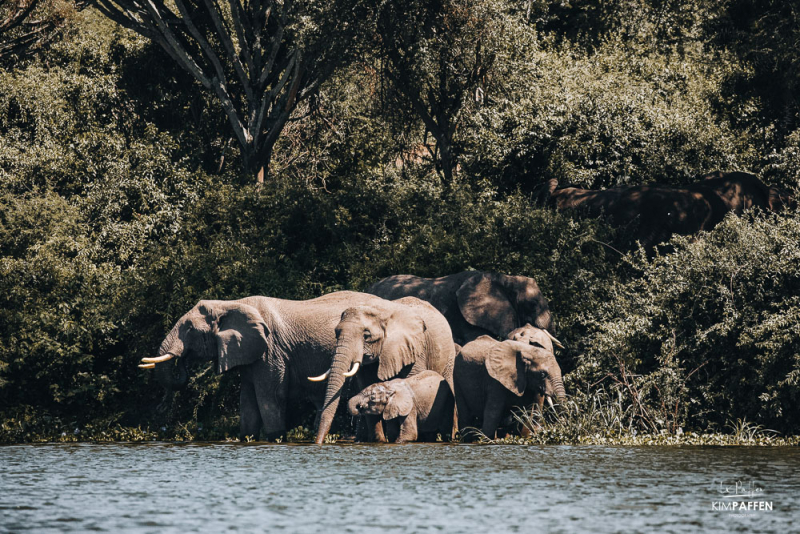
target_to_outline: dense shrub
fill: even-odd
[[[724,59],[707,63],[699,46],[692,50],[695,61],[687,61],[686,55],[673,50],[657,53],[647,53],[624,46],[619,40],[611,39],[595,50],[588,52],[572,45],[542,46],[509,63],[516,76],[509,74],[506,93],[498,95],[496,105],[484,107],[476,116],[467,167],[473,172],[489,177],[501,186],[513,188],[517,183],[529,191],[549,178],[557,178],[562,185],[571,184],[594,188],[651,182],[687,183],[701,173],[716,169],[753,169],[760,161],[758,138],[747,132],[733,130],[726,123],[715,118],[712,104],[725,74],[736,66]]]
[[[637,275],[614,286],[612,297],[592,319],[592,334],[584,341],[585,354],[574,377],[587,384],[609,379],[618,386],[636,407],[645,428],[676,428],[685,424],[695,428],[723,427],[736,419],[747,420],[783,432],[798,432],[800,422],[795,409],[800,393],[800,216],[781,217],[750,214],[740,218],[731,216],[704,238],[691,242],[684,238],[674,238],[675,253],[648,261],[642,256],[628,258]]]

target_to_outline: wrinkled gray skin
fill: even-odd
[[[543,344],[510,340],[498,341],[488,336],[483,336],[463,346],[455,359],[454,377],[459,428],[478,427],[488,438],[493,438],[503,417],[516,407],[531,409],[535,404],[540,408],[545,397],[553,397],[560,402],[566,397],[560,368],[553,354],[552,345],[547,346],[549,339],[546,335],[540,338]]]
[[[335,328],[336,344],[335,356],[331,365],[316,441],[321,444],[328,433],[340,399],[345,378],[344,374],[352,370],[357,362],[360,366],[356,376],[361,388],[377,381],[385,381],[398,377],[413,376],[426,370],[432,370],[443,376],[453,392],[453,368],[455,353],[451,330],[445,318],[432,305],[412,297],[407,297],[393,301],[379,300],[368,305],[356,306],[345,310]],[[370,441],[386,441],[380,418],[367,416],[367,425]]]
[[[377,383],[369,386],[348,401],[348,410],[352,416],[379,416],[387,422],[386,437],[396,443],[418,441],[436,441],[438,432],[443,436],[451,432],[454,406],[454,398],[447,381],[438,373],[428,370],[407,378]]]
[[[180,319],[165,338],[158,351],[158,356],[173,354],[175,358],[155,365],[154,371],[160,384],[169,391],[184,387],[188,377],[187,366],[194,362],[213,362],[218,373],[238,368],[241,376],[240,412],[241,416],[240,436],[261,436],[270,440],[280,437],[286,430],[286,405],[290,397],[311,400],[321,410],[326,388],[325,383],[308,382],[307,377],[319,375],[330,367],[337,345],[335,330],[343,311],[350,307],[384,302],[379,298],[368,294],[352,292],[338,292],[307,301],[295,301],[256,296],[232,301],[202,300]]]
[[[467,271],[438,278],[425,278],[409,275],[395,275],[376,282],[365,291],[388,299],[395,299],[405,296],[413,296],[429,302],[444,315],[452,328],[454,342],[464,345],[482,335],[489,335],[504,338],[514,329],[528,323],[547,330],[555,336],[555,329],[548,302],[533,279],[526,277],[476,271]]]

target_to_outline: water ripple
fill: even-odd
[[[634,531],[687,532],[791,532],[798,518],[800,450],[794,448],[604,447],[547,446],[543,447],[456,445],[317,445],[201,444],[93,445],[89,444],[0,447],[0,531],[31,532],[118,531],[128,532],[287,531],[300,533],[335,532],[603,532]],[[774,510],[743,518],[712,509],[712,501],[720,500],[718,483],[729,484],[749,480],[765,490],[761,499],[774,502]]]

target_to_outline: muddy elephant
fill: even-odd
[[[344,310],[334,328],[336,340],[335,355],[328,371],[321,375],[308,378],[313,381],[328,380],[316,439],[316,443],[322,443],[328,433],[342,394],[346,377],[355,376],[361,388],[378,381],[387,381],[394,378],[412,377],[426,370],[431,370],[443,376],[449,387],[453,391],[453,369],[455,353],[451,330],[444,316],[428,303],[413,297],[407,297],[391,301],[376,298],[376,302],[364,305],[354,306]],[[373,416],[367,416],[369,441],[386,441],[380,419]],[[454,415],[451,414],[451,426],[455,427]]]
[[[614,226],[629,228],[631,237],[639,241],[646,250],[652,251],[654,246],[669,239],[673,234],[692,235],[700,231],[710,230],[723,219],[729,208],[716,192],[700,183],[687,187],[672,187],[656,184],[611,188],[603,190],[592,190],[573,187],[557,188],[557,182],[551,180],[549,184],[547,202],[559,210],[574,210],[591,217],[605,216]]]
[[[555,358],[551,347],[543,347],[524,342],[512,340],[498,341],[488,336],[483,336],[463,346],[456,357],[454,370],[455,396],[459,427],[463,433],[465,428],[478,426],[486,437],[493,439],[497,429],[505,415],[515,408],[531,409],[536,406],[541,410],[543,400],[555,398],[560,402],[564,400],[565,394],[560,368]]]
[[[452,329],[454,341],[462,345],[482,335],[490,335],[505,338],[511,330],[529,322],[555,335],[555,328],[548,302],[532,278],[480,271],[467,271],[438,278],[424,278],[411,275],[396,275],[380,280],[365,291],[390,300],[404,296],[413,296],[429,302],[445,316]]]
[[[168,390],[179,389],[186,384],[188,377],[187,366],[192,362],[213,362],[218,373],[239,369],[241,378],[240,411],[240,437],[261,435],[270,440],[280,437],[286,430],[287,417],[286,410],[289,400],[307,400],[313,402],[319,413],[325,394],[325,385],[309,382],[306,377],[319,374],[330,367],[337,347],[335,330],[344,310],[356,305],[380,305],[384,300],[372,295],[344,291],[305,301],[296,301],[256,296],[237,300],[202,300],[178,321],[161,344],[156,357],[143,359],[140,367],[153,369],[160,384]]]
[[[404,379],[398,379],[372,384],[350,399],[348,409],[352,416],[379,416],[386,422],[386,436],[388,440],[398,443],[417,441],[437,441],[437,434],[444,435],[451,433],[454,407],[454,396],[447,381],[439,374],[433,371],[427,370]]]

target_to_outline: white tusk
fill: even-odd
[[[330,373],[330,369],[321,375],[316,377],[308,377],[308,380],[314,382],[319,382],[323,381],[328,378],[328,377]]]
[[[556,347],[563,349],[565,348],[563,344],[556,338],[546,330],[544,330],[544,331]]]
[[[554,406],[554,404],[551,397],[549,396],[546,397],[549,406],[551,409],[555,409]]]
[[[345,373],[344,372],[344,377],[351,377],[355,375],[359,369],[361,363],[357,362],[355,363],[354,363],[352,368],[349,372]]]
[[[142,362],[146,364],[153,363],[153,364],[162,362],[167,361],[175,357],[175,354],[168,353],[161,356],[152,358],[142,358]]]
[[[146,369],[150,369],[155,368],[155,364],[153,363],[145,363],[147,364],[142,364],[138,365],[139,368]]]

